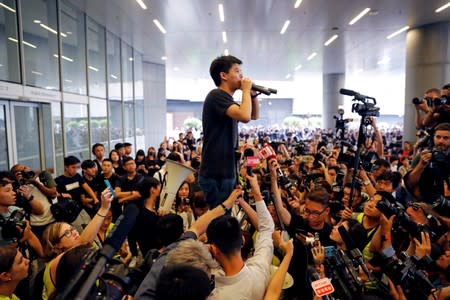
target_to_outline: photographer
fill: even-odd
[[[425,150],[416,156],[413,163],[413,169],[405,175],[404,179],[407,189],[412,192],[413,196],[421,201],[429,203],[433,203],[442,196],[446,196],[444,193],[444,182],[448,181],[449,164],[450,160],[449,156],[450,146],[450,123],[443,123],[436,126],[433,140],[434,148]]]
[[[445,123],[450,121],[450,100],[449,102],[450,94],[450,84],[446,84],[446,85],[442,87],[441,92],[440,98],[436,97],[431,102],[432,104],[431,109],[428,110],[423,120],[423,125],[426,127],[434,127],[440,124]]]
[[[23,165],[17,164],[11,168],[11,172],[14,176],[16,181],[14,182],[13,186],[16,192],[16,203],[18,207],[24,208],[27,214],[41,215],[44,213],[44,209],[43,205],[40,201],[36,201],[33,196],[31,192],[29,183],[33,184],[33,180],[35,177],[35,173],[29,168]]]
[[[415,98],[414,97],[413,102],[416,112],[416,130],[425,129],[426,125],[425,127],[424,121],[426,117],[426,115],[432,112],[432,103],[433,99],[440,97],[440,93],[439,89],[435,88],[431,88],[426,91],[422,100]],[[423,117],[421,113],[422,112],[426,114]]]

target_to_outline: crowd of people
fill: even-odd
[[[81,161],[75,156],[64,157],[64,173],[54,178],[47,170],[39,171],[18,163],[9,170],[0,172],[0,299],[72,299],[82,290],[89,299],[219,299],[446,299],[450,297],[450,158],[450,126],[445,103],[436,108],[432,101],[418,127],[428,130],[428,137],[409,142],[401,140],[401,131],[381,132],[374,117],[367,117],[364,140],[351,132],[319,129],[297,132],[286,131],[276,135],[261,131],[239,133],[234,123],[218,126],[216,113],[225,113],[233,119],[247,122],[258,114],[251,108],[257,96],[251,90],[251,80],[242,78],[240,70],[212,63],[211,74],[216,74],[218,88],[228,81],[229,95],[241,88],[246,96],[239,108],[228,95],[215,91],[207,97],[220,97],[223,104],[208,108],[209,121],[204,138],[195,139],[191,131],[182,134],[170,144],[165,138],[159,146],[133,152],[133,145],[118,143],[106,156],[104,144],[92,145],[92,159]],[[171,211],[160,210],[161,192],[168,184],[167,159],[188,166],[194,171],[179,185]],[[106,264],[87,292],[82,288],[101,260],[107,256]],[[240,65],[239,59],[228,63],[234,68]],[[426,101],[415,104],[419,111]]]

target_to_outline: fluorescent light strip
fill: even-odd
[[[118,77],[112,74],[110,74],[110,78],[111,77],[114,79],[118,79]]]
[[[9,6],[1,2],[0,1],[0,6],[14,13],[16,13],[16,10],[15,10]]]
[[[223,4],[220,4],[218,5],[219,15],[221,22],[224,22],[225,21],[224,14]]]
[[[436,13],[438,13],[448,8],[449,6],[450,8],[450,2],[442,6],[435,10]]]
[[[396,36],[409,29],[410,27],[408,26],[406,26],[402,28],[387,36],[386,39],[390,39]]]
[[[294,8],[298,8],[302,2],[302,0],[297,0],[295,3]]]
[[[222,32],[222,37],[223,43],[227,43],[227,35],[225,31]]]
[[[370,8],[366,8],[361,12],[354,18],[349,22],[349,25],[353,25],[365,15],[370,11]]]
[[[99,70],[99,69],[92,66],[88,66],[88,68],[96,72],[100,71]]]
[[[23,41],[23,44],[35,49],[38,47],[36,46],[35,45],[25,41]]]
[[[289,75],[288,73],[285,77],[285,79],[289,79],[291,76],[290,72]]]
[[[281,34],[283,35],[286,31],[290,23],[290,20],[286,20],[280,32],[280,34]]]
[[[42,76],[43,74],[43,73],[35,71],[31,71],[31,73],[37,75]]]
[[[295,67],[295,71],[297,71],[302,68],[302,65],[300,64]]]
[[[227,56],[229,55],[229,53],[228,49],[225,49],[224,51],[224,55]]]
[[[60,31],[60,35],[64,37],[68,37],[67,36],[65,33],[61,32]]]
[[[9,40],[13,42],[18,43],[18,40],[14,38],[10,37],[8,37],[8,41]]]
[[[389,62],[390,62],[391,58],[389,57],[385,57],[383,58],[379,61],[376,63],[379,65],[385,64]]]
[[[134,61],[134,58],[133,57],[129,57],[129,61]]]
[[[165,29],[159,21],[160,20],[154,19],[153,21],[154,23],[163,34],[165,34],[168,32]]]
[[[40,24],[42,22],[40,20],[36,19],[32,21],[36,24]]]
[[[71,58],[67,57],[63,55],[62,54],[61,58],[67,61],[71,62],[75,61]],[[52,55],[56,58],[60,57],[56,54]]]
[[[66,79],[63,81],[70,83],[74,82],[73,81],[68,79]]]
[[[143,10],[146,10],[147,8],[147,7],[143,1],[141,0],[136,0],[139,5],[140,5]]]
[[[329,45],[338,38],[338,35],[336,34],[334,35],[330,38],[324,43],[324,46],[328,46]]]
[[[162,56],[161,58],[164,62],[165,60],[166,62],[167,58],[166,56]]]
[[[313,53],[309,55],[307,59],[308,61],[313,59],[317,54],[318,53],[314,52]]]
[[[56,35],[57,35],[57,31],[50,27],[42,23],[38,24],[43,28],[47,30]]]

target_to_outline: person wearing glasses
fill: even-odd
[[[68,250],[82,244],[91,243],[95,240],[102,224],[109,211],[111,203],[113,197],[108,189],[106,189],[102,192],[101,199],[101,206],[94,217],[81,234],[73,227],[69,224],[64,222],[57,222],[49,225],[43,233],[42,242],[45,255],[49,261],[46,266],[43,279],[44,287],[44,299],[46,299],[54,293],[57,282],[56,281],[56,271],[60,260],[63,254]]]

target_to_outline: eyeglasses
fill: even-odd
[[[65,230],[61,236],[59,238],[60,241],[63,237],[71,238],[70,237],[72,234],[74,230],[77,230],[74,227],[70,226],[70,228]]]
[[[303,214],[304,214],[312,218],[317,218],[328,208],[325,208],[321,211],[312,211],[306,208],[303,209]]]
[[[213,274],[211,274],[210,281],[209,280],[210,294],[215,288],[215,275]]]

